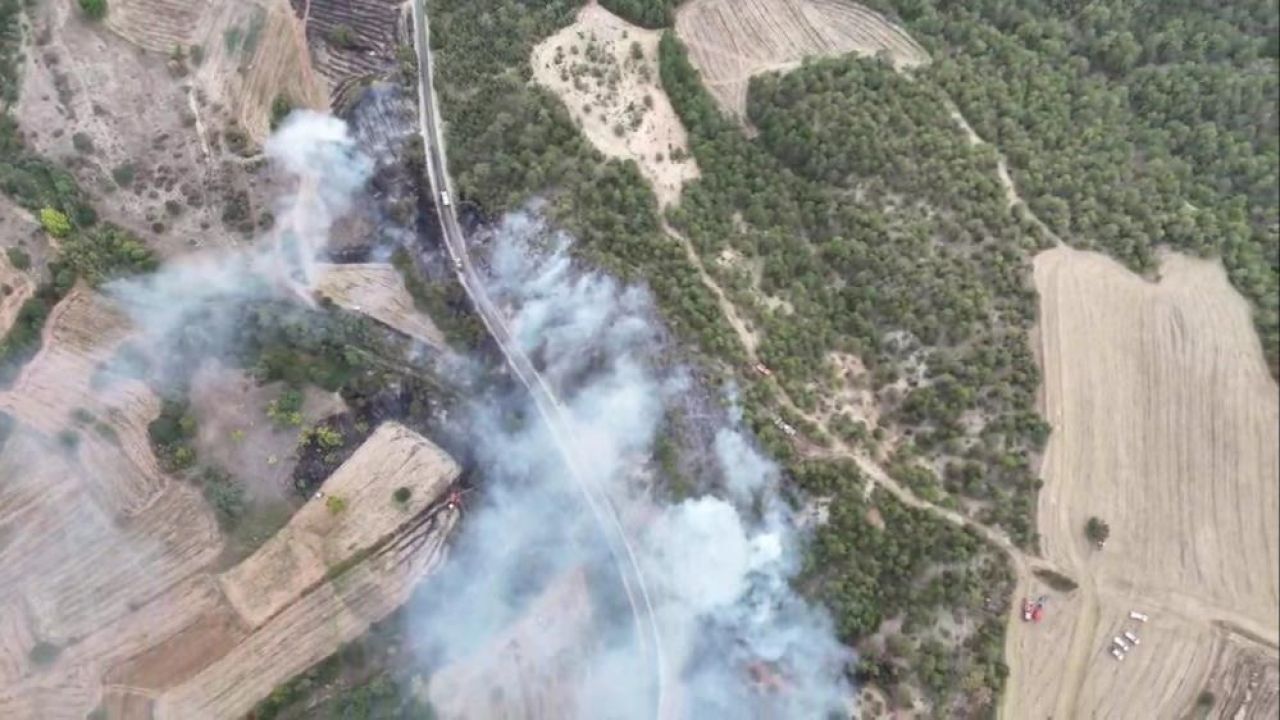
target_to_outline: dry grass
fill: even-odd
[[[1148,283],[1101,255],[1060,248],[1039,255],[1034,275],[1041,298],[1041,351],[1045,374],[1044,411],[1054,430],[1046,453],[1038,516],[1047,558],[1082,585],[1067,598],[1053,600],[1044,624],[1012,622],[1008,648],[1012,675],[1004,713],[1009,717],[1176,716],[1189,709],[1206,678],[1227,623],[1261,639],[1273,658],[1280,631],[1277,620],[1280,536],[1280,405],[1244,300],[1230,286],[1219,263],[1174,256],[1164,259],[1160,283]],[[1144,640],[1121,664],[1108,654],[1109,639],[1127,626]],[[1111,523],[1111,538],[1101,552],[1092,548],[1082,533],[1087,518],[1097,515]],[[1126,620],[1130,608],[1149,613],[1152,621],[1141,626]]]
[[[907,33],[872,11],[847,0],[689,0],[677,12],[676,33],[688,47],[691,60],[701,73],[704,83],[725,111],[739,118],[745,117],[748,82],[752,76],[766,72],[792,70],[806,57],[831,56],[853,53],[870,56],[883,55],[898,68],[909,68],[928,62],[927,54]]]
[[[317,293],[332,300],[343,308],[364,314],[412,338],[441,348],[445,346],[445,337],[427,315],[417,310],[398,270],[387,263],[366,263],[362,264],[320,265],[315,269]]]
[[[677,203],[683,184],[699,176],[696,163],[690,156],[678,162],[671,158],[673,151],[688,155],[688,137],[661,85],[658,72],[657,47],[661,32],[635,27],[592,2],[581,10],[575,22],[534,47],[531,60],[535,80],[559,95],[589,141],[606,156],[634,160],[664,206]],[[633,56],[633,45],[638,48],[639,56]]]

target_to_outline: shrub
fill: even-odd
[[[62,238],[67,236],[71,232],[72,228],[70,221],[65,214],[53,208],[45,207],[40,212],[40,218],[41,224],[46,232],[55,237]]]
[[[407,503],[411,496],[411,489],[402,485],[393,492],[393,499],[396,503],[403,504]]]
[[[72,140],[73,147],[79,152],[83,154],[91,154],[94,150],[94,144],[91,137],[87,133],[81,132],[73,133]]]
[[[79,5],[82,11],[87,18],[97,21],[105,17],[108,9],[107,0],[79,0]]]
[[[352,28],[344,24],[340,24],[332,28],[327,34],[327,38],[332,45],[344,49],[350,49],[354,48],[356,44],[356,40],[354,32]]]
[[[65,449],[69,451],[73,451],[77,449],[80,439],[79,435],[76,431],[69,429],[65,429],[58,432],[56,437],[59,444]]]
[[[1085,534],[1088,539],[1099,546],[1103,545],[1109,537],[1109,525],[1101,519],[1096,517],[1090,517],[1085,526]]]
[[[326,498],[325,506],[330,513],[336,515],[341,513],[346,509],[347,505],[345,499],[335,495],[331,495]]]
[[[136,167],[131,163],[126,162],[113,169],[111,174],[116,183],[121,187],[127,187],[132,184],[136,174]]]
[[[291,99],[284,95],[277,95],[273,101],[271,108],[270,127],[272,130],[276,129],[295,107]]]
[[[16,247],[6,249],[6,254],[11,265],[17,270],[24,271],[31,267],[31,260],[29,255],[24,249]]]
[[[1044,568],[1038,568],[1033,571],[1035,576],[1039,578],[1052,588],[1060,592],[1070,592],[1074,590],[1078,587],[1077,583],[1069,577],[1050,569]]]
[[[62,649],[58,646],[44,641],[40,641],[33,646],[29,652],[29,659],[36,665],[41,666],[45,666],[53,662],[60,653]]]

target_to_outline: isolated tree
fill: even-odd
[[[1088,539],[1092,542],[1100,546],[1104,544],[1109,536],[1109,526],[1105,521],[1095,516],[1089,518],[1086,524],[1085,533]]]
[[[394,501],[400,504],[405,504],[411,498],[411,489],[402,485],[394,491],[393,496]]]

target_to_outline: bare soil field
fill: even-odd
[[[251,496],[258,499],[282,498],[290,491],[289,480],[297,463],[296,448],[300,431],[321,419],[345,411],[345,404],[338,395],[309,386],[303,394],[304,401],[300,412],[301,424],[296,427],[278,425],[266,413],[269,404],[279,398],[284,389],[284,383],[260,385],[243,371],[211,361],[201,366],[192,378],[190,395],[192,412],[199,425],[195,442],[198,456],[226,469],[234,469],[237,476],[244,479]]]
[[[885,57],[901,70],[928,63],[927,53],[906,32],[875,12],[847,0],[689,0],[677,10],[676,33],[689,49],[690,59],[702,74],[704,83],[725,112],[742,119],[745,115],[748,82],[752,76],[766,72],[791,70],[807,57],[834,56],[850,53]]]
[[[660,83],[656,52],[661,32],[633,26],[593,2],[582,8],[575,22],[535,46],[531,59],[535,80],[559,96],[589,141],[606,156],[634,160],[664,206],[677,202],[684,183],[700,175],[695,161],[688,154],[688,137]]]
[[[158,413],[159,401],[142,382],[123,377],[103,380],[100,366],[131,333],[126,320],[106,299],[79,287],[54,309],[45,329],[43,348],[0,398],[0,407],[18,423],[0,454],[0,639],[0,717],[82,718],[97,706],[116,717],[238,717],[280,682],[328,654],[404,601],[413,585],[438,563],[457,511],[432,505],[460,471],[450,458],[428,441],[396,424],[383,425],[321,488],[326,495],[343,497],[343,507],[334,512],[320,496],[305,506],[281,535],[239,566],[215,576],[224,545],[212,512],[197,489],[161,473],[147,439],[146,426]],[[412,489],[408,502],[394,504],[391,492],[402,486]],[[247,595],[270,600],[269,612],[243,599]],[[289,568],[269,559],[290,558]]]
[[[417,309],[399,271],[392,265],[385,263],[364,263],[360,264],[322,264],[316,267],[317,293],[332,300],[345,309],[364,314],[416,340],[441,348],[446,346],[444,335],[434,324],[429,316]]]
[[[1210,683],[1225,643],[1245,643],[1275,666],[1280,635],[1276,611],[1280,604],[1280,397],[1264,362],[1247,303],[1231,288],[1219,263],[1170,254],[1164,259],[1158,284],[1143,280],[1102,255],[1060,247],[1037,256],[1034,276],[1041,299],[1040,350],[1045,376],[1044,411],[1054,430],[1045,457],[1038,518],[1046,558],[1081,584],[1067,596],[1025,581],[1021,590],[1032,597],[1046,591],[1052,597],[1044,623],[1028,624],[1012,619],[1007,648],[1012,675],[1004,706],[1005,717],[1179,717],[1190,711],[1200,691]],[[1108,521],[1112,533],[1103,550],[1092,548],[1082,530],[1091,515]],[[1127,628],[1143,641],[1119,662],[1108,653],[1112,638]],[[1275,697],[1275,673],[1260,673],[1256,697]],[[1128,620],[1130,609],[1150,615],[1148,624]],[[1250,709],[1242,717],[1265,717]]]

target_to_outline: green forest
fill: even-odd
[[[934,62],[905,78],[877,60],[847,57],[807,62],[791,73],[754,78],[747,99],[752,138],[718,110],[674,34],[660,45],[661,80],[688,132],[701,173],[666,218],[706,259],[727,250],[762,267],[759,275],[707,263],[736,306],[762,330],[759,352],[790,399],[807,411],[833,389],[830,353],[851,353],[862,360],[885,411],[881,421],[906,437],[886,469],[917,495],[1004,529],[1015,542],[1034,551],[1038,459],[1051,430],[1034,410],[1039,374],[1027,337],[1037,311],[1029,260],[1054,243],[1032,216],[1069,244],[1104,251],[1152,277],[1161,245],[1223,258],[1232,280],[1253,303],[1267,359],[1277,366],[1277,101],[1275,4],[1087,2],[875,0],[865,3],[902,22],[929,50]],[[687,261],[663,232],[653,197],[632,165],[604,159],[581,139],[558,100],[531,83],[527,58],[534,43],[570,22],[580,2],[551,2],[531,11],[515,0],[432,0],[431,11],[454,172],[465,200],[494,215],[542,196],[553,219],[579,237],[583,258],[652,286],[665,316],[698,356],[746,381],[743,397],[756,432],[802,492],[831,499],[831,522],[818,531],[804,583],[834,611],[843,639],[866,650],[856,674],[901,696],[908,686],[927,693],[937,713],[989,711],[1003,684],[1002,640],[1010,575],[1003,557],[973,533],[945,525],[878,492],[866,499],[854,466],[805,462],[770,420],[774,412],[820,443],[822,430],[780,407],[771,389],[741,374],[743,352]],[[645,27],[671,26],[676,0],[608,0],[605,7]],[[933,614],[945,608],[975,618],[975,629],[964,638],[940,638]],[[1002,154],[1027,205],[1010,205],[995,171]],[[876,434],[844,417],[831,430],[862,444]],[[863,647],[890,618],[904,620],[900,634]],[[990,145],[969,143],[954,115],[958,111]],[[761,294],[783,301],[783,312],[760,303]]]
[[[1232,283],[1254,304],[1256,322],[1273,374],[1280,366],[1280,194],[1277,190],[1280,149],[1278,59],[1280,55],[1280,10],[1273,0],[1224,3],[1207,0],[1172,0],[1161,3],[998,0],[953,3],[924,0],[879,0],[868,4],[900,18],[936,60],[923,75],[949,94],[980,135],[1003,151],[1016,184],[1034,211],[1068,243],[1112,254],[1136,270],[1150,273],[1156,268],[1155,248],[1163,244],[1197,254],[1222,256]]]

